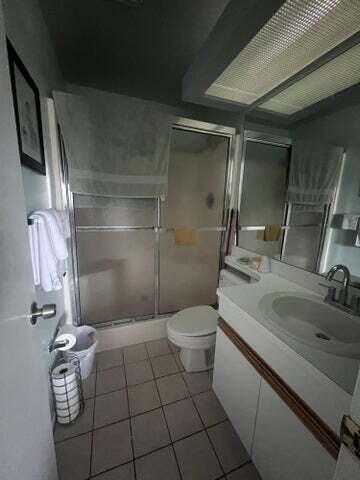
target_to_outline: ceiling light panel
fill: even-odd
[[[360,83],[360,44],[357,45],[330,61],[289,87],[260,105],[260,107],[278,113],[290,115],[359,83]]]
[[[251,104],[317,59],[357,32],[360,24],[360,0],[287,0],[283,5],[260,30],[209,88],[206,92],[207,95],[245,104]]]

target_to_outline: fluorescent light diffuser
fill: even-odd
[[[319,68],[260,105],[260,107],[271,111],[288,115],[295,113],[330,96],[340,92],[356,84],[360,83],[360,44],[358,44],[342,54],[320,67]]]
[[[287,0],[283,5],[253,38],[209,88],[206,92],[207,95],[245,104],[251,104],[317,59],[357,32],[360,24],[360,0]]]

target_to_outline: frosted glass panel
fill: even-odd
[[[161,284],[160,295],[160,313],[172,312],[180,309],[197,305],[208,304],[210,305],[216,303],[216,292],[218,281],[221,233],[217,232],[198,232],[197,239],[197,244],[193,246],[179,246],[175,244],[175,240],[174,231],[162,233],[160,237],[160,280]]]
[[[90,324],[111,321],[132,316],[140,316],[154,313],[154,231],[137,231],[107,232],[77,232],[78,267],[82,323]]]
[[[264,231],[240,231],[239,236],[239,246],[244,249],[249,250],[253,252],[275,258],[279,258],[281,252],[282,236],[281,234],[279,241],[264,241]]]
[[[77,226],[154,226],[156,217],[156,203],[154,199],[133,199],[117,198],[109,199],[105,197],[93,197],[75,196],[75,213]]]
[[[166,201],[162,203],[162,226],[216,226],[222,224],[228,147],[229,140],[224,137],[179,130],[173,130],[171,145],[171,152],[169,170],[169,188]]]
[[[283,220],[284,206],[289,158],[289,150],[286,148],[265,144],[253,142],[247,142],[245,156],[244,175],[239,219],[240,225],[253,225],[282,224]]]
[[[317,256],[321,237],[321,226],[314,227],[293,227],[288,230],[286,245],[282,260],[285,262],[295,266],[303,268],[310,271],[316,271]]]

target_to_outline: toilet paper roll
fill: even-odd
[[[76,342],[76,337],[73,333],[64,331],[60,331],[58,335],[55,340],[55,342],[64,342],[67,344],[63,347],[58,347],[57,350],[61,351],[65,351],[69,350],[75,346]]]
[[[76,374],[75,367],[70,362],[66,362],[59,365],[52,370],[52,382],[54,387],[62,387],[69,386],[75,382],[76,382]],[[59,391],[55,393],[63,393]]]
[[[56,409],[58,414],[64,416],[69,414],[69,410],[72,411],[78,407],[79,407],[79,396],[77,395],[72,398],[65,401],[56,401]]]
[[[53,387],[54,395],[55,393],[55,398],[59,400],[59,401],[63,400],[64,396],[69,398],[73,397],[78,390],[78,386],[76,381],[75,381],[70,384],[68,386],[68,384],[61,386]]]
[[[64,405],[68,403],[72,405],[74,402],[78,401],[79,397],[78,389],[77,386],[71,391],[67,393],[69,394],[55,394],[55,400],[57,405]]]
[[[80,406],[78,405],[77,407],[71,410],[71,411],[64,415],[62,415],[57,412],[57,422],[60,424],[67,424],[71,422],[76,419],[76,418],[79,414],[80,410]]]

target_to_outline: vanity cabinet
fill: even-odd
[[[251,456],[263,480],[332,480],[334,473],[336,461],[321,445],[272,388],[263,380],[261,384],[252,452]]]
[[[251,454],[252,444],[254,433],[257,406],[260,389],[261,377],[220,329],[218,328],[217,334],[215,358],[213,388],[244,445],[250,456]]]
[[[214,372],[214,390],[249,454],[252,458],[263,480],[332,480],[335,468],[335,460],[310,432],[288,406],[239,350],[222,330],[218,327],[216,346]]]

